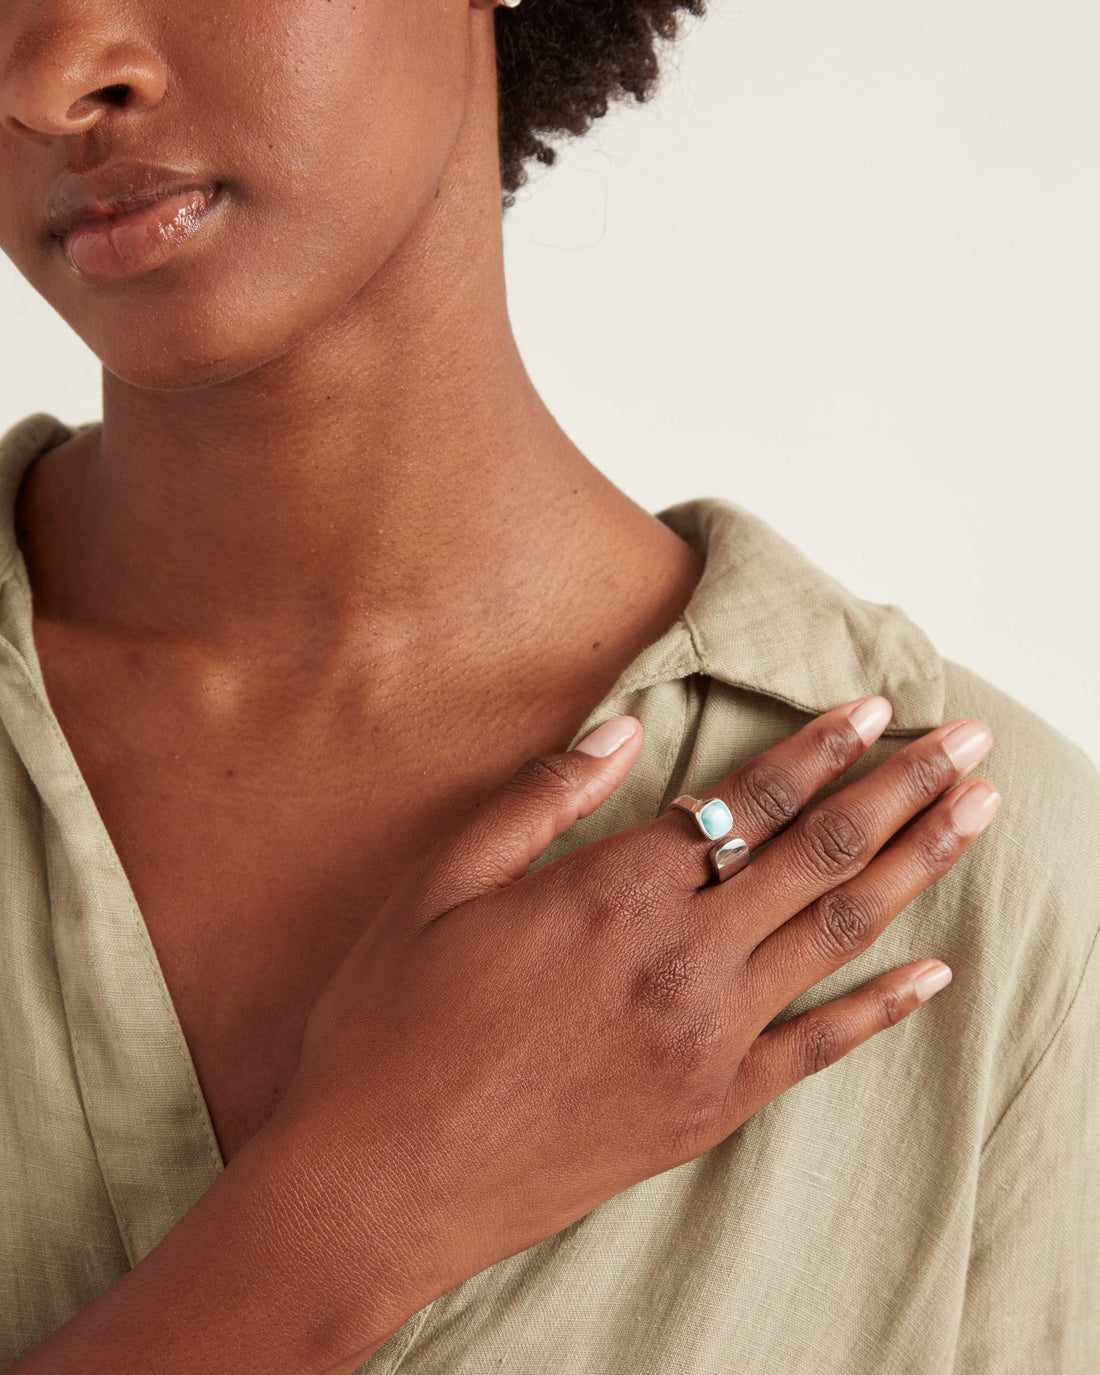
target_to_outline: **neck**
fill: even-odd
[[[170,635],[257,662],[278,645],[313,646],[318,665],[367,642],[392,648],[482,625],[512,644],[521,627],[533,631],[569,607],[583,636],[598,628],[600,611],[645,586],[654,603],[635,649],[674,619],[698,573],[694,557],[667,531],[603,478],[559,428],[527,377],[508,323],[499,239],[482,233],[480,261],[450,262],[438,251],[431,274],[422,268],[429,245],[410,241],[349,308],[291,351],[227,383],[183,392],[151,392],[105,377],[103,424],[33,469],[24,501],[24,522],[33,534],[33,578],[38,616],[116,633]]]

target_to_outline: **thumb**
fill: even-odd
[[[481,804],[468,824],[432,854],[426,882],[421,885],[421,910],[428,919],[472,898],[507,886],[523,877],[531,864],[559,836],[598,807],[623,781],[638,757],[644,736],[640,722],[632,716],[619,716],[599,726],[567,753],[533,757],[498,791]]]

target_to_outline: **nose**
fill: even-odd
[[[10,12],[0,22],[0,129],[38,139],[90,131],[109,111],[147,109],[161,102],[168,84],[165,63],[152,48],[124,30],[125,20],[111,17],[125,7],[83,3],[41,4],[12,7],[28,16],[23,21]]]

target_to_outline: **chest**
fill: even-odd
[[[222,1154],[227,1161],[263,1125],[295,1071],[306,1018],[321,989],[382,906],[395,882],[433,841],[467,819],[477,803],[527,755],[554,743],[501,731],[493,714],[458,713],[432,730],[400,713],[300,712],[192,716],[156,694],[99,694],[93,699],[59,671],[49,683],[52,703],[141,911],[198,1076]],[[551,721],[549,729],[569,734],[572,726]]]
[[[434,796],[407,797],[378,777],[380,802],[364,799],[351,776],[330,776],[326,788],[285,762],[258,770],[248,786],[231,777],[195,779],[166,797],[163,774],[151,766],[93,779],[93,791],[147,927],[195,1066],[224,1159],[229,1159],[264,1122],[294,1073],[306,1019],[319,992],[384,902],[396,878],[416,855],[424,839],[467,814],[472,788],[449,787],[452,808],[442,808]]]

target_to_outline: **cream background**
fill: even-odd
[[[1100,416],[1100,186],[1100,9],[1090,0],[925,0],[919,7],[880,0],[712,0],[710,17],[692,27],[668,63],[660,95],[646,107],[617,110],[524,189],[506,219],[507,270],[515,329],[534,379],[571,436],[615,480],[651,510],[697,494],[730,497],[756,512],[861,596],[900,604],[944,650],[1036,710],[1100,760],[1100,642],[1097,631]],[[38,408],[77,423],[99,414],[96,361],[3,259],[0,266],[0,427]]]

